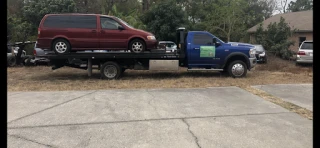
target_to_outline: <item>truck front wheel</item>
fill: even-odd
[[[107,62],[102,65],[100,70],[102,78],[105,79],[118,79],[121,74],[121,67],[115,62]]]
[[[228,71],[229,75],[233,77],[234,78],[240,78],[246,76],[247,72],[247,66],[244,62],[240,60],[238,60],[231,62],[228,66]]]

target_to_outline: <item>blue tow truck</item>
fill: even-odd
[[[205,31],[192,31],[186,32],[184,27],[177,29],[177,39],[176,43],[178,47],[176,51],[172,53],[168,53],[164,50],[158,49],[147,51],[143,53],[117,52],[97,53],[98,52],[84,53],[71,53],[63,55],[58,55],[51,53],[41,56],[50,59],[53,70],[66,66],[88,70],[88,75],[92,76],[92,65],[97,65],[101,74],[101,78],[108,79],[118,79],[126,69],[160,71],[174,71],[179,70],[180,67],[187,67],[188,71],[218,71],[227,73],[232,77],[237,78],[246,76],[247,70],[251,70],[255,66],[257,62],[255,54],[255,46],[250,44],[233,42],[231,43],[226,43],[210,33]]]

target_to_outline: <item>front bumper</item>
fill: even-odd
[[[266,55],[265,53],[257,53],[256,56],[257,62],[262,62],[266,61],[267,56]]]
[[[249,70],[253,68],[254,68],[257,63],[257,59],[255,58],[249,58],[250,63]]]
[[[147,39],[146,44],[147,49],[156,49],[158,46],[158,41],[156,40],[148,40]]]
[[[313,60],[299,59],[295,61],[298,63],[302,63],[309,64],[313,64]]]

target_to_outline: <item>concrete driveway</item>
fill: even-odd
[[[313,90],[313,85],[311,84],[276,84],[272,85],[263,85],[253,86],[253,87],[264,91],[272,95],[282,99],[285,101],[292,103],[299,106],[307,109],[311,111],[313,111],[313,93],[312,88]]]
[[[96,148],[116,148],[120,147],[137,148],[181,148],[243,147],[248,148],[266,147],[279,148],[312,148],[312,121],[302,117],[237,87],[221,87],[219,88],[189,89],[163,89],[119,90],[77,91],[55,92],[10,92],[8,96],[8,147],[50,147],[73,148],[85,147]]]

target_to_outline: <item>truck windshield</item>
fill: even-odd
[[[217,37],[213,35],[213,37],[217,39],[217,41],[219,41],[221,43],[226,43],[224,41]]]
[[[128,27],[131,28],[135,28],[133,27],[126,22],[121,19],[117,17],[115,18],[117,19],[122,23]]]

